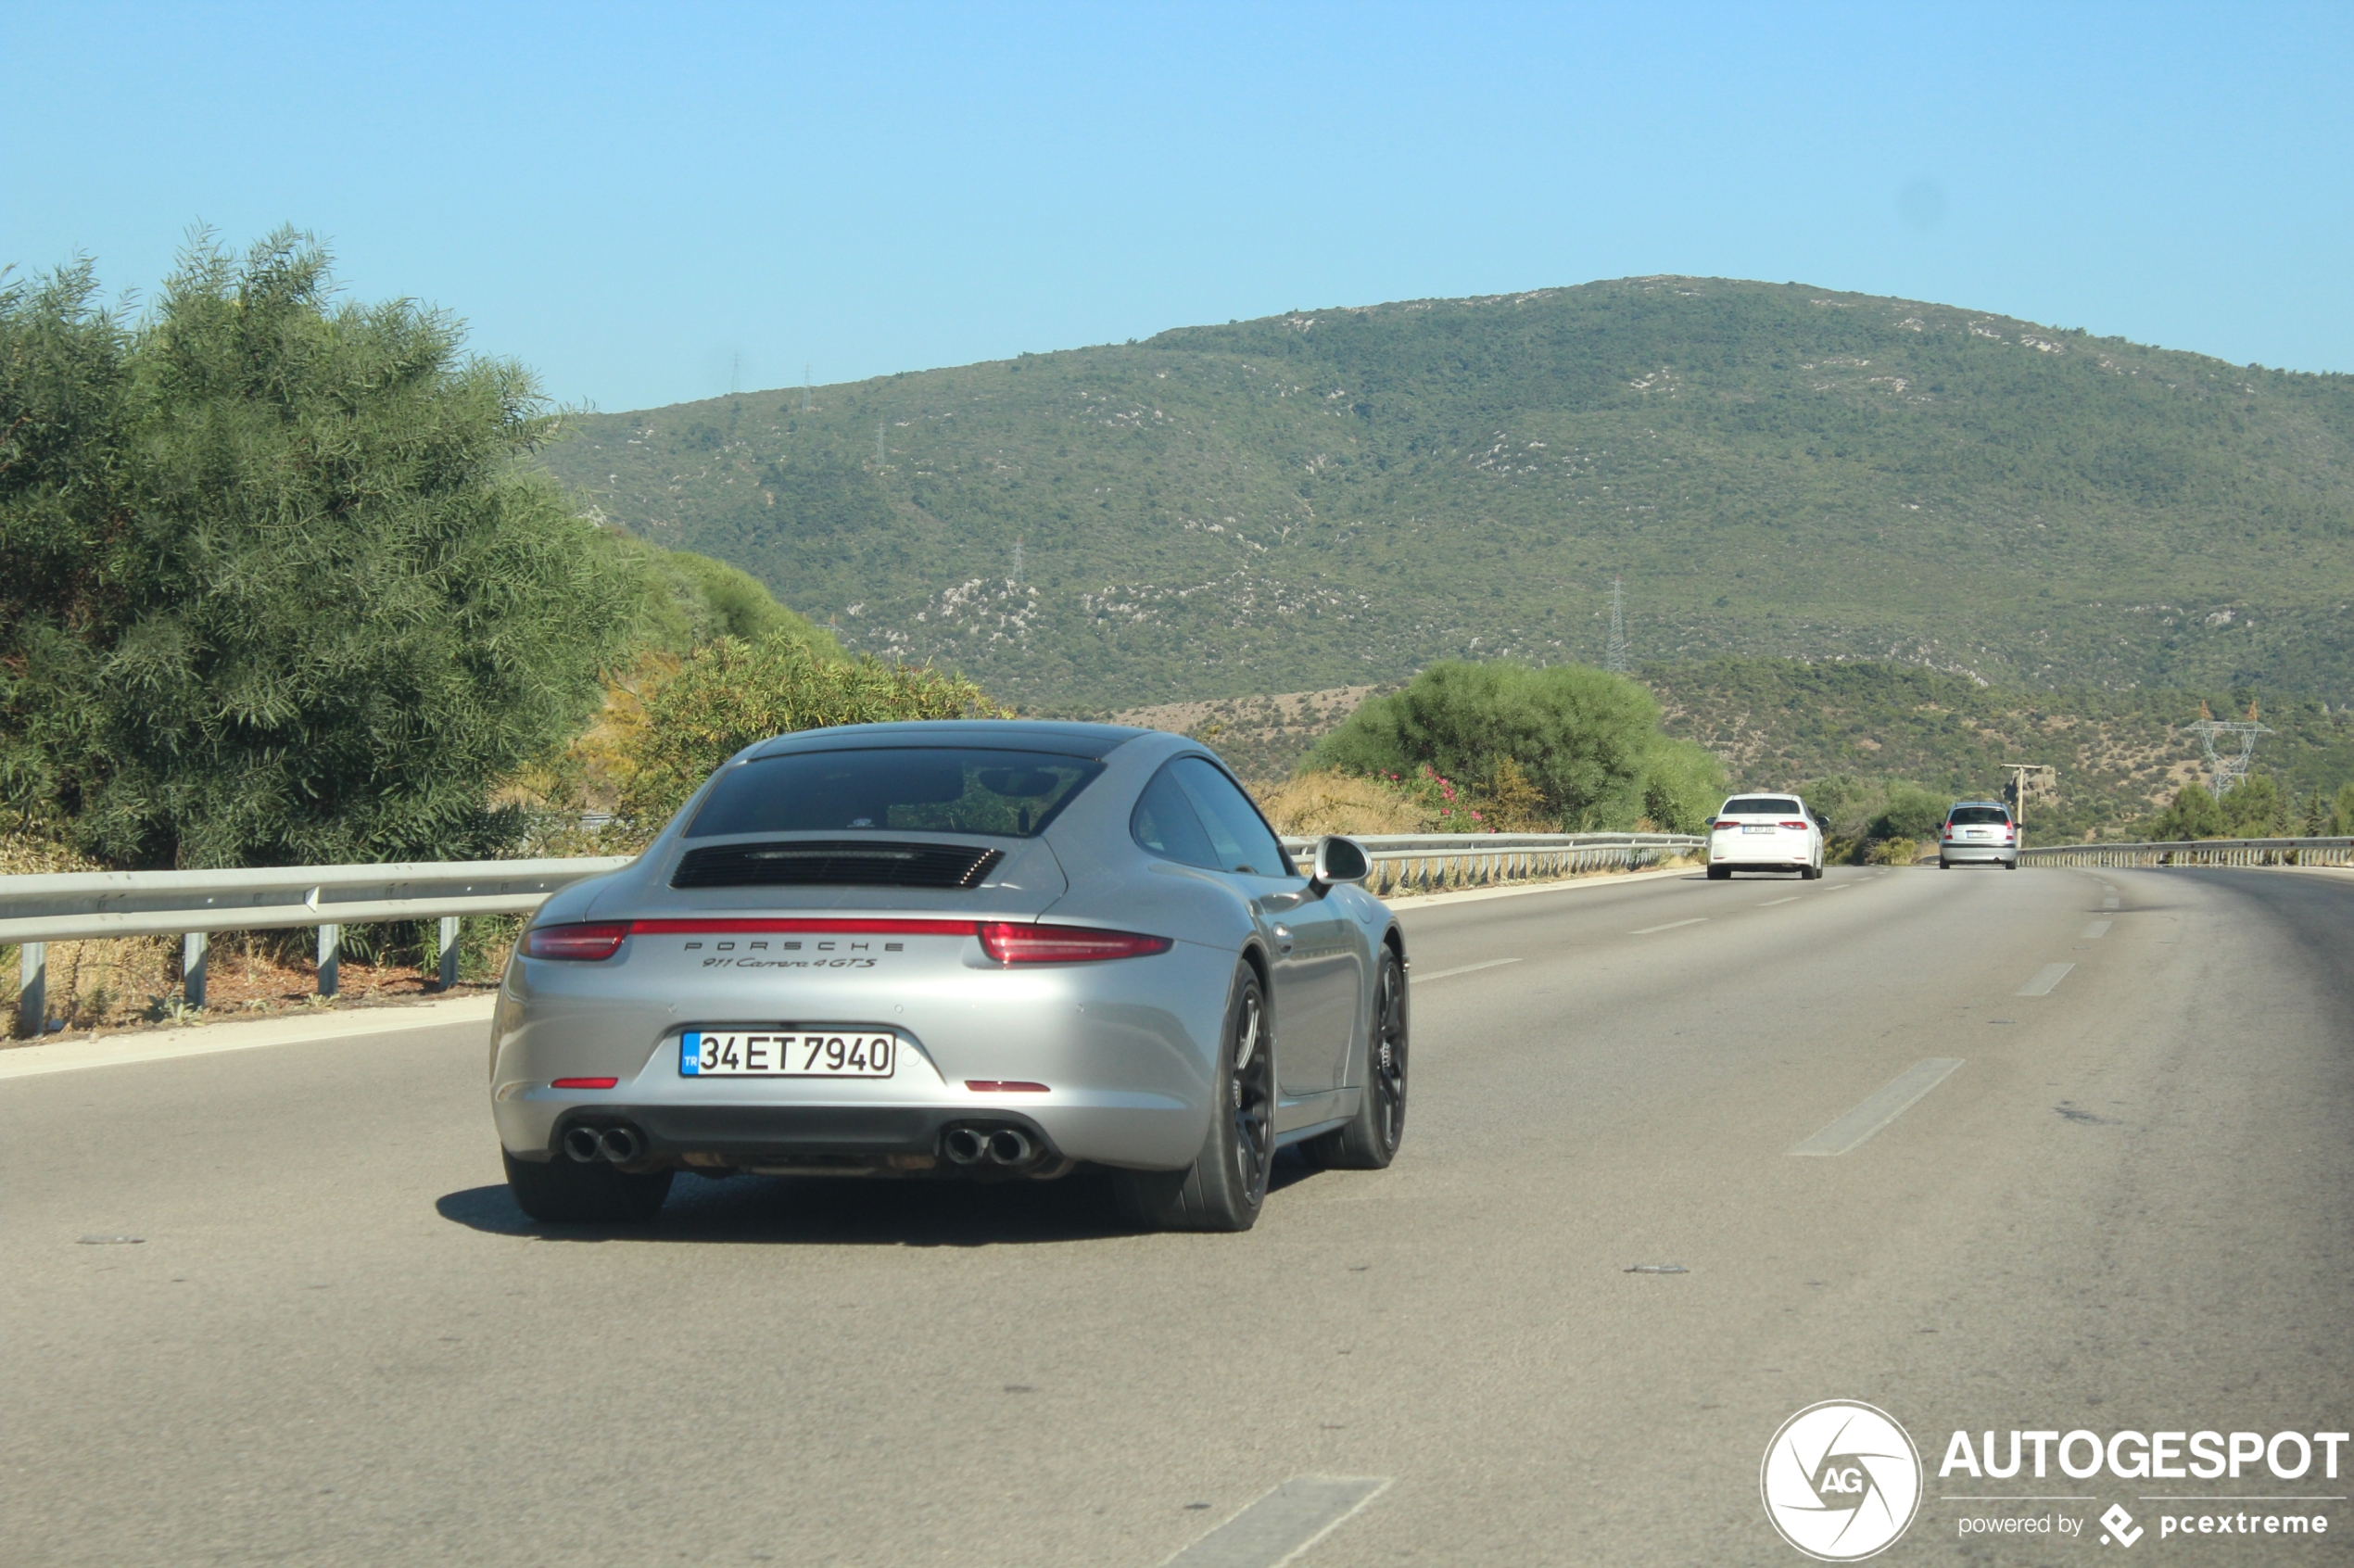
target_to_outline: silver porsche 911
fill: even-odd
[[[635,864],[557,892],[535,917],[503,978],[491,1039],[490,1094],[511,1187],[523,1209],[544,1221],[644,1220],[662,1205],[676,1172],[1055,1179],[1082,1168],[1106,1170],[1131,1220],[1171,1229],[1245,1230],[1258,1218],[1276,1150],[1291,1144],[1325,1167],[1385,1168],[1397,1151],[1406,1109],[1408,1029],[1404,941],[1386,906],[1359,886],[1370,867],[1360,845],[1327,837],[1303,873],[1217,758],[1176,734],[1100,725],[968,721],[861,726],[802,732],[751,746],[717,770]]]

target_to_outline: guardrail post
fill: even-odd
[[[458,981],[462,922],[458,917],[444,917],[439,923],[438,985],[443,992],[452,989]]]
[[[183,1000],[191,1008],[202,1009],[206,1005],[207,962],[209,944],[209,934],[202,932],[184,933],[183,973]]]
[[[323,923],[317,928],[317,989],[319,996],[331,998],[336,994],[338,982],[340,931],[338,924]]]
[[[21,1037],[37,1038],[45,1031],[46,1017],[45,993],[45,942],[26,942],[20,945],[20,987],[16,1032]]]

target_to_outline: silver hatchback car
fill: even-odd
[[[1385,1168],[1403,1133],[1409,1027],[1403,937],[1386,906],[1361,888],[1369,860],[1350,840],[1326,838],[1303,872],[1214,755],[1180,735],[1102,725],[971,721],[849,727],[797,733],[753,746],[722,765],[631,866],[562,890],[535,916],[502,979],[490,1047],[490,1099],[513,1193],[542,1220],[643,1220],[659,1208],[677,1172],[1052,1179],[1086,1167],[1107,1170],[1131,1220],[1158,1227],[1239,1231],[1256,1220],[1276,1149],[1291,1144],[1327,1167]]]
[[[1939,866],[1943,869],[1968,863],[1995,864],[2016,870],[2020,834],[2007,806],[2001,802],[1958,802],[1949,809],[1939,833]]]

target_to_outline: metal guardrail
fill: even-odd
[[[629,865],[629,856],[477,862],[422,863],[189,871],[70,873],[0,878],[0,945],[19,944],[19,1033],[39,1033],[46,1022],[46,944],[176,933],[184,938],[183,998],[193,1008],[204,1005],[207,938],[219,930],[317,928],[319,993],[335,994],[342,927],[355,923],[440,919],[441,984],[454,984],[459,922],[464,916],[528,913],[563,886]],[[1705,841],[1687,834],[1377,835],[1359,838],[1374,863],[1373,891],[1424,891],[1560,877],[1615,866],[1632,868],[1702,848]],[[1312,850],[1313,837],[1285,840],[1296,853]]]
[[[1377,835],[1354,836],[1374,863],[1374,874],[1367,885],[1379,895],[1400,891],[1423,891],[1561,877],[1612,867],[1634,868],[1703,849],[1707,841],[1693,835],[1614,833],[1495,835],[1487,834]],[[1286,837],[1283,843],[1297,855],[1313,851],[1314,837]]]
[[[66,873],[0,878],[0,945],[20,945],[18,1033],[39,1033],[46,1020],[46,945],[50,942],[178,933],[184,937],[184,998],[190,1006],[203,1006],[207,937],[220,931],[317,927],[319,991],[335,994],[341,927],[357,923],[440,919],[442,986],[454,984],[459,922],[463,917],[529,912],[564,885],[630,864],[626,856],[478,862],[420,863],[184,871]]]
[[[2130,843],[2087,843],[2022,848],[2018,854],[2021,865],[2100,867],[2319,866],[2354,867],[2354,837],[2187,841]]]

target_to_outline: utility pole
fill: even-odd
[[[802,411],[805,413],[812,411],[812,389],[811,364],[804,362],[804,388]]]
[[[736,396],[740,393],[740,351],[731,352],[730,397]]]
[[[1012,586],[1019,588],[1022,582],[1023,565],[1023,540],[1019,535],[1013,548],[1012,563]]]
[[[1623,620],[1623,581],[1614,575],[1611,598],[1611,622],[1606,651],[1605,666],[1610,672],[1624,675],[1626,671],[1626,648]]]
[[[877,433],[876,464],[879,470],[886,464],[885,445],[885,423],[879,420]]]
[[[2246,778],[2259,737],[2275,732],[2259,723],[2258,703],[2252,700],[2245,721],[2221,721],[2214,719],[2206,702],[2201,702],[2201,720],[2188,727],[2189,732],[2201,738],[2205,760],[2210,772],[2212,792],[2218,799]],[[2218,740],[2222,737],[2232,737],[2239,745],[2235,754],[2231,752],[2229,740],[2219,752]]]
[[[2023,836],[2025,826],[2024,805],[2030,790],[2036,783],[2043,783],[2050,793],[2057,794],[2057,768],[2051,765],[2005,764],[2002,767],[2012,776],[2012,781],[2006,791],[2012,801],[2014,820]]]

